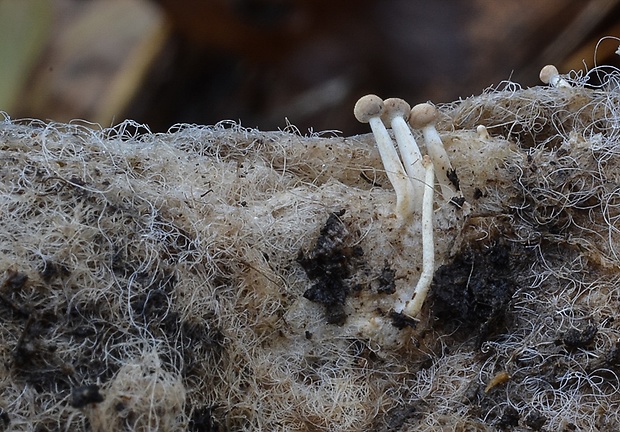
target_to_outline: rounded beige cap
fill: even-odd
[[[432,105],[428,103],[424,103],[414,106],[411,110],[409,116],[409,122],[412,127],[416,129],[420,129],[425,127],[430,124],[434,124],[438,117],[438,110]]]
[[[382,121],[389,127],[392,120],[396,117],[401,117],[405,120],[408,116],[411,108],[409,104],[404,100],[399,98],[389,98],[383,101],[384,105],[384,110],[381,116]]]
[[[384,104],[383,100],[379,97],[375,95],[366,95],[359,99],[355,105],[354,110],[354,114],[357,120],[362,123],[368,123],[372,117],[380,117],[384,110]]]
[[[557,68],[553,65],[547,65],[542,68],[540,72],[539,77],[542,82],[546,84],[550,84],[551,80],[559,75],[559,72]]]

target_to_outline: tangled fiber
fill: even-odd
[[[420,221],[401,226],[391,213],[395,198],[370,135],[352,137],[302,136],[294,130],[266,133],[225,122],[211,127],[180,124],[167,133],[155,134],[132,122],[97,131],[81,125],[3,119],[0,128],[0,430],[255,431],[455,431],[492,430],[620,431],[620,136],[620,75],[608,72],[600,88],[585,88],[584,77],[572,77],[572,88],[521,88],[512,82],[442,107],[439,129],[471,209],[466,212],[438,199],[435,211],[436,273],[419,323],[390,321],[389,311],[398,290],[418,280],[421,263]],[[475,132],[482,123],[491,137]]]

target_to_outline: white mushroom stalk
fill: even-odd
[[[405,169],[413,184],[415,207],[421,208],[422,203],[422,196],[424,192],[424,186],[425,170],[422,163],[422,156],[416,141],[406,121],[410,111],[410,105],[402,99],[398,98],[389,98],[384,101],[384,111],[382,115],[382,119],[388,128],[390,126],[393,131]]]
[[[395,305],[394,311],[412,318],[418,317],[431,285],[434,272],[435,260],[434,246],[433,223],[434,181],[435,176],[433,163],[427,154],[423,159],[423,164],[426,169],[422,213],[422,272],[413,292],[409,291],[402,292]]]
[[[382,99],[375,95],[366,95],[358,100],[354,108],[354,115],[358,121],[369,124],[374,135],[381,158],[389,180],[394,188],[396,195],[396,215],[401,218],[406,219],[410,217],[414,211],[414,191],[412,183],[406,174],[390,136],[380,117],[384,110],[384,104]]]
[[[572,87],[559,73],[557,68],[553,65],[547,65],[542,68],[540,72],[539,77],[542,82],[551,86],[555,88],[570,88]]]
[[[424,137],[427,153],[431,158],[435,167],[436,176],[439,183],[444,200],[457,203],[460,198],[462,206],[462,195],[459,190],[458,178],[450,162],[442,141],[435,126],[438,116],[438,110],[432,105],[428,103],[423,103],[417,105],[412,108],[409,116],[409,122],[412,127],[416,129],[421,129]]]

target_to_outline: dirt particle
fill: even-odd
[[[376,421],[373,430],[384,432],[397,432],[405,429],[406,424],[410,423],[410,420],[419,415],[419,413],[415,405],[411,404],[412,405],[399,406],[388,411]]]
[[[547,420],[547,419],[540,411],[536,410],[532,410],[525,416],[524,420],[524,424],[528,427],[535,431],[538,431],[542,429]]]
[[[566,331],[563,336],[562,340],[565,345],[569,347],[574,348],[584,347],[592,343],[598,331],[597,326],[590,324],[582,330],[572,328]]]
[[[219,424],[214,416],[215,407],[210,407],[204,406],[194,410],[191,416],[188,429],[191,432],[218,432],[222,430]]]
[[[395,293],[396,289],[395,280],[396,271],[392,269],[386,261],[384,266],[378,279],[379,285],[377,289],[379,293],[387,294],[391,294]]]
[[[104,398],[99,391],[100,389],[98,385],[94,384],[90,384],[77,387],[73,388],[71,392],[71,398],[70,405],[75,408],[82,408],[87,405],[102,402]]]
[[[506,406],[498,422],[498,426],[502,428],[511,427],[517,426],[519,421],[519,413],[516,408],[510,406]]]
[[[10,422],[10,418],[8,414],[4,408],[0,408],[0,420],[5,428],[9,426]]]
[[[453,170],[448,170],[446,174],[448,179],[457,191],[460,190],[460,182],[456,172],[456,170],[452,169]]]
[[[407,316],[403,314],[392,311],[389,315],[390,316],[392,325],[400,330],[401,330],[407,327],[416,328],[417,323],[414,319]]]

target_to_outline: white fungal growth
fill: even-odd
[[[555,88],[570,88],[572,87],[559,73],[557,68],[553,65],[547,65],[542,68],[540,72],[539,77],[542,82],[551,86]]]
[[[384,104],[382,99],[375,95],[366,95],[359,99],[354,108],[354,115],[358,121],[369,124],[375,137],[377,145],[387,176],[394,188],[397,200],[396,207],[396,216],[406,219],[414,213],[414,192],[412,184],[405,171],[389,134],[381,119],[384,109]]]
[[[426,169],[422,213],[422,254],[423,258],[422,267],[422,272],[413,292],[407,291],[402,292],[395,306],[395,311],[414,318],[418,316],[429,291],[434,272],[435,259],[433,225],[434,182],[434,175],[435,177],[433,162],[427,154],[423,159],[423,164]]]
[[[424,189],[424,184],[425,170],[422,163],[422,155],[406,120],[410,111],[410,105],[402,99],[398,98],[389,98],[384,101],[384,111],[382,115],[382,119],[387,126],[392,128],[396,140],[405,169],[412,182],[414,190],[415,207],[421,207],[422,203],[422,196]]]

